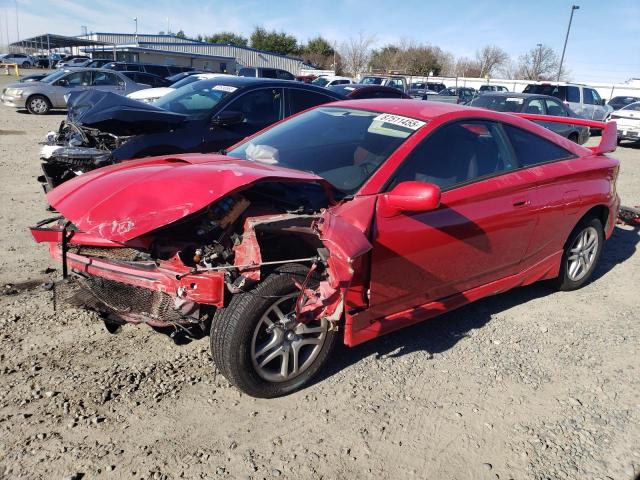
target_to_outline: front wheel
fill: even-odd
[[[33,95],[27,99],[26,105],[27,109],[30,113],[40,115],[48,113],[51,108],[51,104],[47,98],[41,95]]]
[[[272,398],[291,393],[305,385],[323,366],[330,354],[338,337],[338,332],[329,329],[329,322],[325,318],[305,323],[298,322],[295,317],[295,303],[300,291],[294,282],[303,283],[308,272],[308,268],[298,265],[290,265],[280,268],[268,276],[255,288],[248,292],[234,295],[226,308],[217,310],[212,322],[210,340],[212,356],[217,367],[224,376],[239,389],[253,397]],[[312,280],[308,287],[313,288],[318,285],[317,280]]]
[[[565,246],[559,277],[556,280],[556,285],[559,290],[569,291],[577,289],[584,285],[592,275],[601,254],[604,241],[603,227],[601,221],[596,218],[589,218],[581,221],[572,232]]]

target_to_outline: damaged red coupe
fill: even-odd
[[[603,154],[616,149],[616,126],[571,118],[571,122],[604,129],[600,146],[584,148],[528,120],[563,121],[567,119],[529,115],[519,116],[453,105],[401,100],[364,100],[338,102],[306,111],[249,138],[222,155],[192,154],[148,158],[105,167],[82,175],[51,191],[46,198],[62,216],[42,222],[31,230],[36,241],[49,243],[50,252],[76,280],[75,302],[100,312],[109,326],[130,322],[188,330],[196,327],[209,334],[214,364],[235,386],[252,396],[272,397],[298,390],[323,366],[339,336],[350,347],[479,299],[540,280],[550,279],[563,291],[581,287],[594,272],[605,239],[611,235],[620,203],[615,189],[619,162]]]

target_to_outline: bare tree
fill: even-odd
[[[466,57],[462,57],[457,60],[455,70],[455,74],[456,76],[477,78],[481,76],[481,65],[477,61],[470,59]]]
[[[557,73],[559,64],[558,56],[552,48],[544,45],[540,45],[524,54],[519,57],[519,66],[520,72],[523,78],[529,80],[549,80],[554,78]]]
[[[480,68],[480,76],[483,77],[492,75],[497,69],[499,67],[509,60],[509,56],[506,51],[499,47],[494,45],[488,45],[476,52],[475,56]]]
[[[522,79],[523,77],[519,64],[510,58],[509,60],[503,63],[498,69],[499,74],[506,79]]]
[[[354,76],[356,76],[366,70],[372,53],[371,47],[375,40],[375,36],[365,34],[361,31],[357,37],[351,37],[341,45],[339,51],[343,64],[344,71]]]

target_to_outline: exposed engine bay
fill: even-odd
[[[119,136],[93,128],[86,127],[69,121],[63,121],[60,126],[58,132],[49,132],[46,136],[41,152],[42,167],[44,175],[37,178],[43,185],[45,193],[68,180],[88,171],[114,163],[113,151],[126,143],[133,136]]]
[[[122,245],[96,246],[73,240],[81,232],[72,224],[64,219],[57,220],[63,226],[62,257],[64,266],[68,262],[76,280],[59,289],[64,301],[100,312],[114,324],[127,322],[144,323],[158,327],[177,326],[181,328],[204,325],[218,306],[222,306],[225,298],[237,293],[250,291],[272,267],[288,263],[304,264],[322,279],[320,288],[315,293],[300,285],[299,318],[316,318],[321,315],[336,321],[342,313],[343,276],[350,268],[351,258],[342,258],[348,263],[346,270],[337,265],[343,252],[328,249],[322,240],[328,224],[327,209],[330,200],[323,186],[310,183],[265,182],[255,184],[251,188],[224,197],[201,210]],[[91,262],[101,258],[112,266],[131,268],[144,272],[171,272],[171,286],[151,289],[89,274],[73,262],[76,255]],[[217,288],[218,282],[222,292],[214,301],[202,288]],[[363,235],[365,247],[358,255],[370,247]]]

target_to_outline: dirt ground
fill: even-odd
[[[329,367],[313,385],[294,395],[274,400],[256,400],[241,394],[214,372],[206,338],[183,345],[146,327],[127,326],[117,335],[109,334],[94,314],[55,305],[46,284],[62,276],[59,267],[49,260],[45,247],[32,242],[27,227],[48,216],[39,183],[38,141],[64,118],[62,114],[33,116],[0,106],[0,369],[0,479],[138,478],[143,479],[207,478],[376,479],[440,479],[444,480],[523,479],[634,479],[640,472],[640,287],[639,231],[619,226],[606,246],[594,280],[579,292],[555,293],[542,283],[492,297],[452,313],[352,349],[338,348]],[[624,204],[640,205],[640,144],[626,144],[613,154],[622,161],[618,188]]]

